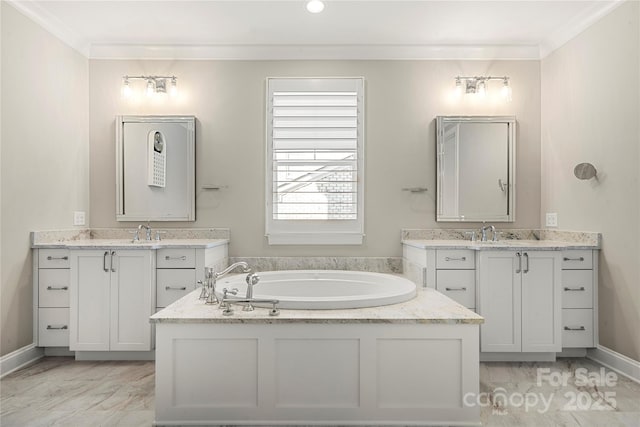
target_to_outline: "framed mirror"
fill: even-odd
[[[483,221],[502,222],[515,222],[515,170],[516,118],[512,116],[438,116],[436,120],[437,136],[436,140],[437,156],[437,199],[436,220],[440,222],[479,222]]]
[[[195,116],[117,116],[116,121],[116,183],[117,205],[116,216],[118,221],[195,221]]]

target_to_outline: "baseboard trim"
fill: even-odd
[[[1,378],[15,371],[33,363],[44,356],[44,352],[42,348],[38,347],[34,344],[25,346],[0,358],[0,378]]]
[[[587,350],[587,358],[599,363],[606,367],[611,369],[616,372],[623,375],[640,384],[640,362],[630,358],[606,347],[599,345],[595,348]]]
[[[556,353],[546,352],[534,353],[528,352],[524,353],[518,352],[480,352],[479,358],[480,362],[556,362]]]

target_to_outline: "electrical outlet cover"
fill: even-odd
[[[74,225],[85,225],[85,212],[83,211],[75,211],[74,214]]]
[[[546,213],[546,226],[549,227],[557,227],[558,225],[557,213]]]

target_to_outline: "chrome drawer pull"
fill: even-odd
[[[453,257],[445,257],[445,261],[466,261],[466,256],[465,258],[464,256],[459,258]]]
[[[165,260],[181,260],[183,261],[187,259],[187,257],[186,256],[174,257],[169,256],[165,256]]]
[[[445,290],[448,291],[465,291],[468,289],[465,287],[456,287],[452,288],[450,287],[446,287]]]
[[[68,329],[68,326],[66,325],[59,326],[47,325],[47,330],[64,330]]]
[[[585,291],[585,287],[574,288],[564,287],[564,291]]]
[[[586,330],[584,326],[582,326],[574,328],[566,326],[565,325],[564,330],[569,331],[584,331]]]
[[[175,287],[167,286],[166,285],[165,290],[178,290],[183,291],[187,289],[185,286],[181,287]]]
[[[68,260],[68,256],[57,257],[47,256],[47,260],[51,261],[52,260]]]
[[[49,286],[48,285],[47,290],[64,290],[64,291],[68,290],[68,286],[57,287]]]
[[[585,260],[584,257],[574,258],[564,257],[563,260],[566,261],[578,261],[583,262]]]

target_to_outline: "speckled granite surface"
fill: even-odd
[[[156,240],[148,241],[142,240],[132,243],[133,229],[91,229],[40,231],[31,233],[32,248],[47,248],[80,249],[93,248],[100,249],[104,248],[111,249],[149,249],[172,248],[191,248],[198,249],[215,247],[229,242],[229,229],[159,229],[162,233],[162,240]]]
[[[245,261],[251,266],[254,271],[306,270],[339,270],[362,271],[397,274],[402,272],[402,257],[231,257],[229,263],[234,263],[240,261]]]
[[[484,250],[499,249],[548,250],[579,249],[600,249],[601,233],[551,230],[499,230],[501,239],[497,242],[482,242],[478,241],[472,242],[465,233],[474,230],[464,229],[447,229],[429,230],[405,229],[402,232],[402,243],[419,248],[462,249]]]
[[[280,315],[276,317],[269,316],[269,308],[257,308],[252,312],[243,312],[239,306],[231,317],[223,316],[222,311],[217,305],[206,305],[203,301],[198,299],[201,290],[196,290],[157,313],[151,317],[151,323],[264,323],[268,324],[283,323],[371,323],[394,324],[479,324],[484,322],[482,317],[433,289],[427,288],[419,288],[417,296],[408,302],[397,304],[367,308],[336,310],[281,310]]]

